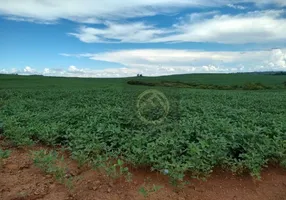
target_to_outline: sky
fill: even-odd
[[[28,75],[38,74],[48,76],[85,77],[127,77],[142,74],[146,76],[154,76],[191,73],[227,73],[261,71],[286,71],[286,0],[120,0],[0,0],[0,73],[8,74],[13,73]]]

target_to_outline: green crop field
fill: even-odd
[[[152,87],[128,85],[126,81],[137,78],[107,79],[87,79],[32,76],[0,75],[0,119],[4,137],[15,145],[29,145],[37,142],[48,145],[60,145],[67,148],[70,152],[72,157],[80,163],[89,163],[94,166],[111,159],[120,159],[127,163],[136,167],[147,166],[154,170],[161,171],[168,175],[173,182],[183,179],[187,172],[198,177],[209,175],[216,166],[238,173],[247,172],[258,178],[262,168],[272,163],[286,167],[286,93],[285,86],[286,76],[244,74],[222,75],[201,75],[182,75],[151,78],[141,77],[146,81],[169,81],[196,82],[202,84],[242,85],[248,82],[261,83],[272,88],[263,90],[207,90],[188,88],[158,87]],[[138,118],[138,96],[150,88],[160,91],[166,96],[169,104],[168,114],[161,123],[147,123]],[[159,118],[160,112],[149,105],[149,116],[155,119]]]

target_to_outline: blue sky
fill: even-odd
[[[286,70],[286,0],[166,0],[127,0],[123,1],[113,0],[98,1],[94,0],[8,0],[0,0],[0,73],[41,74],[48,76],[105,77],[112,77],[133,76],[139,73],[150,76],[187,73],[222,73],[250,71]]]

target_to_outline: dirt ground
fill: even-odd
[[[10,157],[4,160],[4,164],[0,170],[0,200],[96,200],[141,200],[146,199],[155,200],[259,200],[286,200],[286,170],[272,166],[262,172],[262,181],[254,181],[249,175],[239,176],[234,176],[230,173],[220,170],[216,170],[210,178],[205,182],[192,179],[191,183],[180,190],[175,190],[168,182],[167,177],[154,172],[148,172],[148,170],[142,169],[132,170],[133,178],[131,183],[128,183],[123,180],[114,180],[98,172],[88,168],[78,168],[78,164],[68,158],[69,176],[73,176],[73,189],[69,189],[65,186],[57,182],[51,175],[47,175],[34,165],[29,152],[36,149],[38,150],[45,147],[32,147],[19,149],[11,148],[12,152]],[[156,192],[150,193],[148,197],[144,198],[138,189],[144,184],[144,180],[148,177],[152,178],[152,184],[160,185],[164,187]],[[0,147],[4,149],[8,147],[3,146],[3,141],[0,141]]]

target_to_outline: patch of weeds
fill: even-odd
[[[169,179],[169,183],[176,189],[174,190],[179,190],[184,188],[185,186],[189,184],[189,182],[184,180],[185,174],[184,175],[184,170],[183,170],[179,168],[177,171],[176,169],[170,170],[166,170],[169,172],[167,173],[164,170],[163,173],[164,175],[168,174]]]
[[[151,194],[156,192],[163,188],[163,186],[152,184],[151,183],[151,179],[148,177],[149,178],[145,179],[143,184],[139,189],[139,193],[146,198],[150,196]]]
[[[76,160],[80,168],[82,168],[87,162],[89,157],[87,156],[89,155],[84,152],[80,151],[78,152],[73,152],[72,158]]]
[[[117,179],[124,176],[127,182],[131,182],[132,178],[132,174],[129,172],[129,168],[124,166],[124,161],[120,159],[118,159],[115,163],[109,160],[108,157],[104,156],[99,156],[94,160],[92,162],[93,168],[101,170],[105,170],[103,171],[110,177],[114,179]]]
[[[67,188],[71,189],[73,188],[72,184],[73,178],[71,177],[67,178],[66,175],[67,168],[65,165],[63,156],[59,157],[58,153],[55,151],[40,150],[38,151],[31,151],[32,155],[33,161],[35,165],[36,166],[46,173],[49,174],[53,175],[58,182],[65,185]]]
[[[20,191],[17,195],[19,199],[24,199],[28,198],[29,194],[27,192],[23,192],[23,190],[21,193]]]
[[[286,147],[286,140],[283,140],[282,145],[282,152],[279,154],[281,154],[280,157],[281,157],[280,166],[286,169],[286,149],[285,151]]]
[[[11,153],[11,151],[9,150],[2,150],[0,147],[0,168],[2,168],[3,164],[3,160],[9,157]]]
[[[3,122],[0,121],[0,137],[4,132],[4,127]]]
[[[107,174],[113,178],[117,179],[118,178],[122,177],[123,176],[125,177],[126,181],[130,182],[132,178],[132,174],[129,171],[128,167],[125,167],[124,165],[124,161],[120,159],[118,159],[116,163],[111,165],[108,167],[106,169]]]
[[[280,164],[283,168],[286,168],[286,159],[285,159],[281,161]]]

